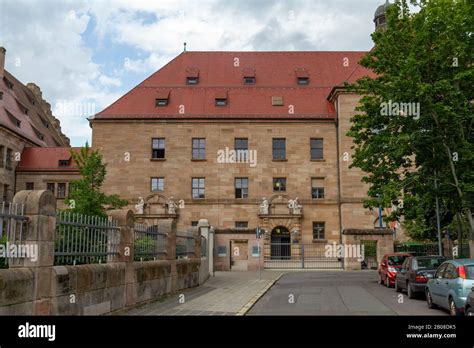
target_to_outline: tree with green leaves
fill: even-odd
[[[118,209],[128,204],[127,200],[122,200],[116,195],[107,195],[100,191],[106,176],[106,164],[104,164],[102,155],[96,150],[92,150],[86,142],[85,147],[81,148],[79,153],[71,150],[71,155],[77,166],[82,177],[81,179],[70,182],[69,194],[66,202],[69,206],[72,212],[96,216],[106,217],[106,209]]]
[[[470,239],[474,241],[474,223],[472,213],[474,196],[474,2],[467,0],[411,0],[410,4],[419,11],[410,12],[408,0],[399,0],[387,10],[387,28],[373,33],[374,48],[359,62],[378,76],[374,78],[364,77],[348,88],[363,95],[357,108],[357,115],[352,118],[352,126],[348,135],[354,138],[354,153],[352,166],[362,169],[366,174],[362,180],[369,184],[368,198],[365,207],[389,206],[403,198],[403,208],[396,211],[389,218],[394,219],[404,215],[417,233],[429,226],[433,227],[434,202],[437,196],[441,205],[440,209],[446,212],[447,221],[441,222],[447,226],[455,216],[461,216],[466,222],[470,232]]]

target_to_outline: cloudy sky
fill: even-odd
[[[187,42],[187,49],[191,51],[216,50],[230,51],[237,50],[263,51],[268,50],[368,50],[372,47],[370,35],[374,27],[372,20],[375,9],[385,0],[215,0],[211,1],[125,0],[0,0],[0,45],[7,49],[6,68],[24,83],[34,82],[41,87],[45,99],[51,103],[54,113],[61,121],[63,131],[70,137],[73,146],[81,146],[92,136],[86,117],[100,111],[183,51],[183,42]]]

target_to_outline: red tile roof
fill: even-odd
[[[173,119],[204,118],[220,119],[224,118],[253,119],[267,118],[286,119],[335,119],[334,105],[326,99],[334,86],[341,86],[345,82],[352,82],[363,76],[374,76],[374,74],[357,64],[366,52],[184,52],[111,105],[96,115],[92,121],[103,119]],[[228,104],[224,107],[216,107],[215,102],[215,95],[227,90]],[[155,99],[170,90],[168,106],[155,107]],[[194,75],[199,74],[199,84],[190,86],[186,84],[186,80],[191,70]],[[243,85],[243,77],[254,71],[256,82],[252,85]],[[309,76],[309,85],[301,86],[297,84],[298,73]],[[281,96],[284,100],[284,107],[272,106],[272,96]],[[289,105],[293,105],[294,113],[289,113]]]
[[[5,69],[5,74],[4,78],[0,78],[0,90],[3,94],[0,104],[0,127],[4,127],[11,131],[28,140],[33,144],[37,146],[52,146],[67,145],[62,138],[63,135],[57,131],[51,123],[49,118],[41,107],[41,103],[29,88],[23,84],[7,71]],[[8,114],[9,113],[21,122],[19,128]],[[8,88],[7,84],[13,84],[13,88]],[[46,128],[45,123],[49,124],[49,128]],[[24,110],[28,110],[26,115]],[[42,134],[43,139],[39,138]]]
[[[70,150],[77,152],[81,151],[79,147],[70,148],[62,147],[25,147],[21,155],[21,159],[16,169],[17,172],[34,171],[50,171],[69,172],[71,171],[78,172],[77,166],[71,156]],[[69,166],[65,167],[59,167],[59,160],[70,160]]]

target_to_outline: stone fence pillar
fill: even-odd
[[[26,258],[9,258],[9,268],[27,267],[33,272],[35,281],[34,280],[32,315],[49,315],[51,311],[51,287],[52,267],[54,263],[54,255],[55,247],[54,243],[56,227],[56,200],[53,194],[47,190],[38,190],[28,191],[24,190],[17,193],[13,199],[13,204],[20,204],[24,205],[24,214],[28,220],[24,229],[21,244],[15,247],[25,247],[30,253]],[[18,241],[8,241],[11,243],[18,243]]]
[[[158,230],[162,233],[167,233],[166,258],[168,260],[176,260],[176,222],[172,219],[160,219],[158,222]]]
[[[109,217],[116,221],[117,221],[117,225],[120,229],[119,234],[118,239],[112,238],[118,242],[113,244],[113,248],[118,252],[117,256],[107,262],[133,262],[134,258],[134,214],[132,210],[127,210],[115,209],[107,212]]]
[[[199,227],[192,226],[189,230],[192,234],[194,238],[194,256],[191,257],[195,258],[201,258],[201,236]]]

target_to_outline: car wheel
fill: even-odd
[[[452,316],[456,316],[460,315],[460,313],[457,308],[453,299],[454,298],[449,298],[449,307],[450,315]]]
[[[412,288],[411,283],[407,283],[407,292],[409,299],[413,299],[417,296],[416,295]]]
[[[470,307],[466,309],[466,311],[465,315],[468,316],[474,316],[474,309]]]
[[[400,284],[395,280],[395,288],[396,292],[402,292],[402,288],[398,285]]]
[[[432,298],[431,294],[429,290],[427,290],[426,293],[426,297],[428,308],[433,309],[437,308],[437,305],[434,304]]]

